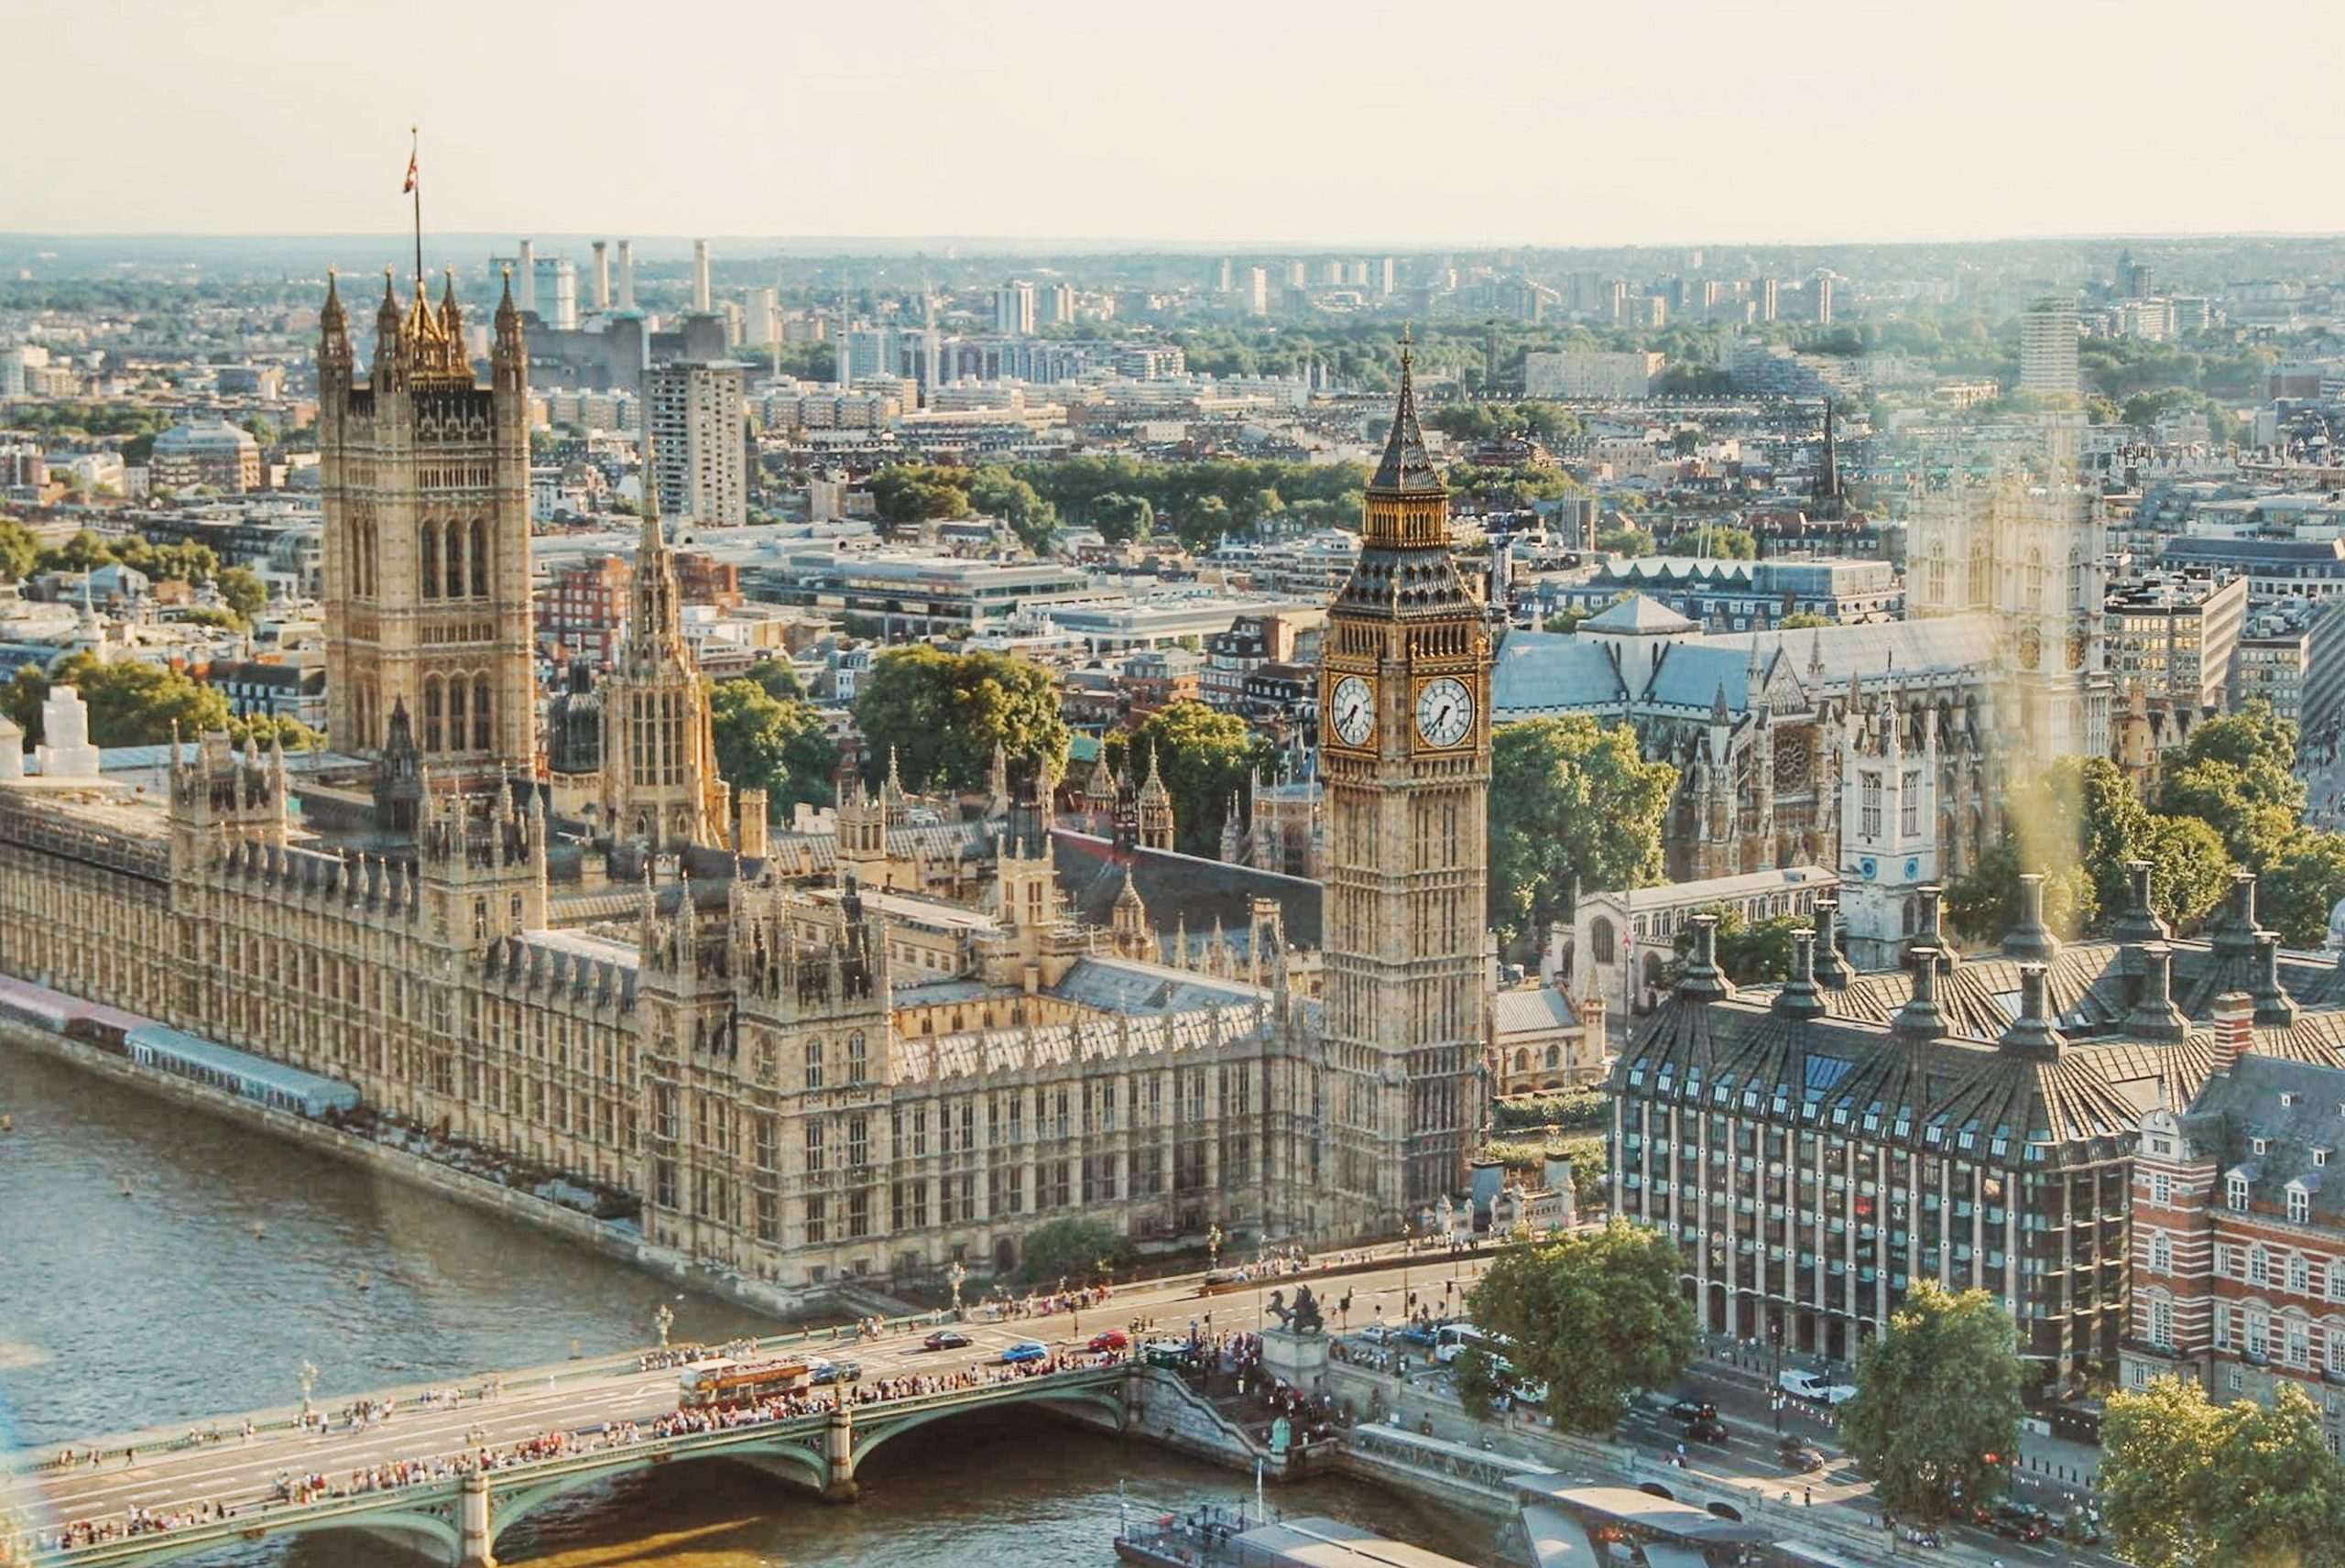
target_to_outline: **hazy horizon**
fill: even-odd
[[[425,229],[446,234],[796,235],[898,245],[959,235],[1120,248],[1454,248],[1922,244],[2124,235],[2313,235],[2345,230],[2345,195],[2306,174],[2305,149],[2325,146],[2328,50],[2288,44],[2327,33],[2334,13],[2295,0],[2214,27],[2198,8],[1986,0],[1944,14],[1796,0],[1758,15],[1724,0],[1583,12],[1511,0],[1439,10],[1370,1],[1340,14],[1202,0],[1175,11],[1039,0],[973,7],[910,0],[887,13],[690,3],[652,13],[608,0],[558,8],[475,8],[449,0],[319,7],[294,1],[20,0],[15,32],[42,65],[19,73],[0,134],[0,231],[28,236],[398,234],[410,124],[421,125]]]

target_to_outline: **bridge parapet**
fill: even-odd
[[[398,1486],[308,1501],[248,1505],[231,1517],[73,1547],[48,1546],[31,1559],[40,1568],[146,1568],[230,1542],[347,1527],[411,1531],[442,1550],[455,1568],[493,1568],[495,1542],[511,1525],[553,1498],[615,1475],[702,1457],[737,1458],[832,1500],[853,1500],[856,1465],[881,1442],[932,1421],[971,1409],[1027,1402],[1085,1404],[1099,1423],[1118,1426],[1129,1406],[1128,1383],[1151,1374],[1129,1362],[1116,1362],[880,1400],[842,1400],[792,1415],[665,1435],[646,1434]],[[457,1465],[473,1452],[466,1449],[434,1460]]]

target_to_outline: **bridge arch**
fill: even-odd
[[[784,1483],[820,1495],[829,1480],[829,1467],[822,1454],[820,1431],[812,1434],[775,1435],[769,1439],[704,1450],[611,1453],[608,1463],[582,1467],[545,1480],[492,1493],[490,1533],[493,1546],[513,1526],[554,1500],[624,1475],[688,1464],[727,1462],[755,1469]]]
[[[277,1538],[348,1531],[405,1537],[418,1541],[426,1556],[443,1562],[455,1562],[460,1554],[460,1534],[452,1520],[426,1512],[398,1508],[378,1512],[338,1512],[310,1519],[293,1518],[274,1521],[259,1516],[227,1521],[222,1530],[168,1533],[109,1543],[75,1553],[77,1559],[99,1563],[133,1562],[145,1568],[202,1555],[247,1550],[256,1537]]]
[[[856,1421],[854,1456],[858,1466],[884,1442],[937,1421],[997,1412],[1010,1405],[1056,1410],[1092,1427],[1120,1431],[1128,1410],[1122,1381],[1113,1383],[1070,1388],[1038,1386],[1031,1392],[1022,1392],[976,1404],[951,1405],[911,1410],[891,1418],[882,1406]]]

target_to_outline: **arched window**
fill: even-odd
[[[466,739],[467,683],[462,674],[449,678],[446,684],[448,725],[448,747],[452,750],[464,750]]]
[[[1527,1050],[1518,1050],[1515,1055],[1513,1066],[1517,1073],[1529,1072],[1529,1054]]]
[[[1973,607],[1985,607],[1992,602],[1991,555],[1989,540],[1974,539],[1970,549],[1968,572],[1967,601]]]
[[[487,525],[485,518],[474,518],[471,525],[470,572],[470,590],[474,597],[488,597],[491,593]]]
[[[2023,607],[2029,612],[2040,612],[2044,607],[2046,572],[2043,553],[2040,549],[2030,549],[2025,560],[2025,580],[2023,585]]]
[[[1590,951],[1595,961],[1605,963],[1616,962],[1619,956],[1617,950],[1618,940],[1614,927],[1608,917],[1598,915],[1591,920],[1589,928]]]
[[[421,526],[420,545],[420,552],[419,578],[420,598],[437,598],[439,592],[439,557],[440,528],[436,523],[427,522]]]
[[[464,524],[453,520],[448,524],[445,555],[446,597],[458,598],[464,596]]]
[[[860,1084],[867,1081],[867,1057],[865,1033],[859,1030],[848,1036],[848,1080],[850,1083]]]
[[[488,681],[485,675],[474,677],[473,691],[474,749],[485,752],[492,748],[491,710]]]
[[[423,689],[424,723],[421,748],[425,753],[435,753],[443,749],[443,686],[441,678],[435,675],[426,678]]]

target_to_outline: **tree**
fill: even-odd
[[[1849,1451],[1861,1460],[1883,1503],[1897,1513],[1934,1522],[1947,1518],[1960,1499],[1975,1503],[1996,1494],[2018,1452],[2023,1400],[2016,1325],[1991,1293],[1975,1289],[1954,1294],[1933,1279],[1917,1279],[1883,1332],[1862,1345],[1856,1364],[1857,1396],[1842,1407],[1842,1431]]]
[[[2258,871],[2289,853],[2298,833],[2306,804],[2306,788],[2293,771],[2299,736],[2295,723],[2277,718],[2268,703],[2257,702],[2244,712],[2207,721],[2197,729],[2163,781],[2157,807],[2165,814],[2195,818],[2218,831],[2230,855]]]
[[[1633,1387],[1668,1387],[1691,1360],[1697,1340],[1696,1316],[1679,1289],[1685,1260],[1669,1236],[1616,1217],[1604,1229],[1506,1246],[1494,1259],[1483,1279],[1467,1291],[1467,1311],[1477,1324],[1513,1341],[1509,1357],[1522,1381],[1547,1387],[1547,1410],[1560,1427],[1581,1432],[1607,1432],[1619,1421]]]
[[[805,689],[793,664],[787,658],[761,657],[752,662],[745,673],[735,678],[751,682],[774,698],[784,701],[800,699],[805,696]]]
[[[1634,732],[1624,724],[1603,727],[1592,717],[1577,714],[1533,720],[1502,728],[1494,737],[1489,809],[1489,919],[1511,942],[1534,937],[1567,913],[1576,883],[1586,892],[1642,887],[1659,881],[1663,868],[1662,827],[1678,779],[1674,766],[1642,758]]]
[[[856,721],[868,745],[864,769],[876,781],[895,755],[906,778],[947,789],[975,789],[983,785],[998,742],[1014,763],[1043,766],[1056,778],[1063,774],[1070,738],[1051,671],[1029,660],[990,651],[953,654],[923,644],[888,649],[878,658],[855,707]]]
[[[1045,552],[1060,524],[1057,510],[1031,485],[1005,467],[992,466],[978,470],[968,486],[969,504],[979,513],[1001,517],[1027,548],[1038,554]]]
[[[178,671],[134,662],[102,664],[86,652],[64,659],[49,676],[31,667],[20,670],[6,692],[5,709],[26,732],[28,742],[39,741],[39,707],[52,684],[71,684],[88,706],[90,740],[98,746],[150,746],[169,741],[175,730],[182,738],[231,728],[232,715],[225,696]]]
[[[1451,1378],[1461,1407],[1467,1416],[1478,1421],[1487,1419],[1495,1410],[1498,1396],[1502,1390],[1494,1357],[1479,1345],[1469,1345],[1456,1356],[1451,1367]]]
[[[1794,612],[1783,617],[1777,624],[1777,629],[1783,631],[1819,628],[1833,624],[1827,616],[1811,612]]]
[[[1969,873],[1949,886],[1947,909],[1959,930],[1978,939],[1998,938],[2019,919],[2019,874],[2027,871],[2045,872],[2046,922],[2059,934],[2072,935],[2090,927],[2102,913],[2124,909],[2132,898],[2127,863],[2151,854],[2152,819],[2120,770],[2106,758],[2062,759],[2043,774],[2014,789],[2005,809],[2006,838],[1983,851]]]
[[[1108,736],[1106,747],[1109,765],[1140,781],[1152,759],[1173,802],[1177,847],[1186,854],[1215,856],[1233,797],[1246,797],[1254,769],[1274,769],[1278,752],[1273,743],[1253,733],[1242,719],[1193,701],[1174,702],[1149,716],[1131,735]]]
[[[1596,538],[1598,550],[1630,558],[1642,557],[1652,553],[1654,547],[1652,534],[1632,525],[1600,528]]]
[[[2307,832],[2299,834],[2283,858],[2265,866],[2256,886],[2258,920],[2280,933],[2284,945],[2293,948],[2317,948],[2325,941],[2333,909],[2345,896],[2345,835]]]
[[[2141,1568],[2195,1568],[2213,1564],[2250,1568],[2330,1568],[2345,1563],[2345,1473],[2326,1448],[2318,1408],[2294,1384],[2279,1378],[2270,1406],[2248,1399],[2216,1406],[2195,1379],[2154,1378],[2145,1388],[2111,1394],[2103,1421],[2100,1475],[2113,1552]]]
[[[268,603],[268,592],[256,574],[245,567],[227,567],[218,571],[212,580],[224,602],[248,622],[256,616]]]
[[[1720,903],[1707,911],[1716,915],[1716,960],[1729,980],[1738,985],[1771,984],[1789,979],[1794,954],[1794,934],[1813,922],[1800,916],[1776,916],[1751,924],[1738,905]],[[1690,920],[1680,926],[1675,944],[1681,963],[1692,951],[1694,929]]]
[[[1110,1223],[1094,1218],[1069,1216],[1044,1222],[1027,1231],[1020,1250],[1020,1278],[1027,1284],[1055,1287],[1058,1280],[1087,1281],[1120,1264],[1128,1250],[1122,1238]]]
[[[1154,508],[1145,496],[1114,493],[1098,497],[1090,509],[1091,523],[1108,544],[1129,543],[1148,537],[1153,527]]]
[[[802,700],[779,698],[757,679],[744,678],[716,682],[711,693],[711,718],[718,773],[736,789],[754,789],[767,790],[769,819],[784,818],[798,804],[824,805],[833,800],[833,779],[838,765],[838,750],[826,735],[819,712]]]
[[[2016,841],[2007,837],[1982,850],[1969,871],[1947,886],[1945,914],[1958,931],[1980,943],[1994,943],[2020,924],[2023,915],[2019,876],[2027,871],[2043,871],[2043,919],[2047,929],[2065,941],[2081,935],[2100,905],[2087,866],[2073,858],[2027,864]]]
[[[115,557],[104,539],[90,529],[84,528],[76,532],[64,545],[42,552],[39,562],[40,570],[85,572],[112,562]]]
[[[0,579],[19,583],[32,575],[38,565],[40,550],[37,538],[20,522],[13,518],[0,517]]]
[[[867,483],[878,517],[889,524],[901,526],[932,519],[964,517],[970,511],[970,496],[959,481],[966,479],[965,473],[922,464],[886,467],[870,476]]]
[[[247,739],[265,748],[274,744],[289,752],[305,750],[322,744],[324,738],[322,733],[290,715],[260,713],[231,719],[227,726],[231,739],[241,746]]]
[[[1758,552],[1756,537],[1748,529],[1732,526],[1712,526],[1705,528],[1682,528],[1673,534],[1661,547],[1663,554],[1727,560],[1753,560]]]
[[[2154,865],[2153,902],[2157,913],[2178,931],[2193,930],[2220,903],[2230,883],[2233,866],[2219,832],[2202,821],[2188,816],[2153,816],[2143,857]]]

